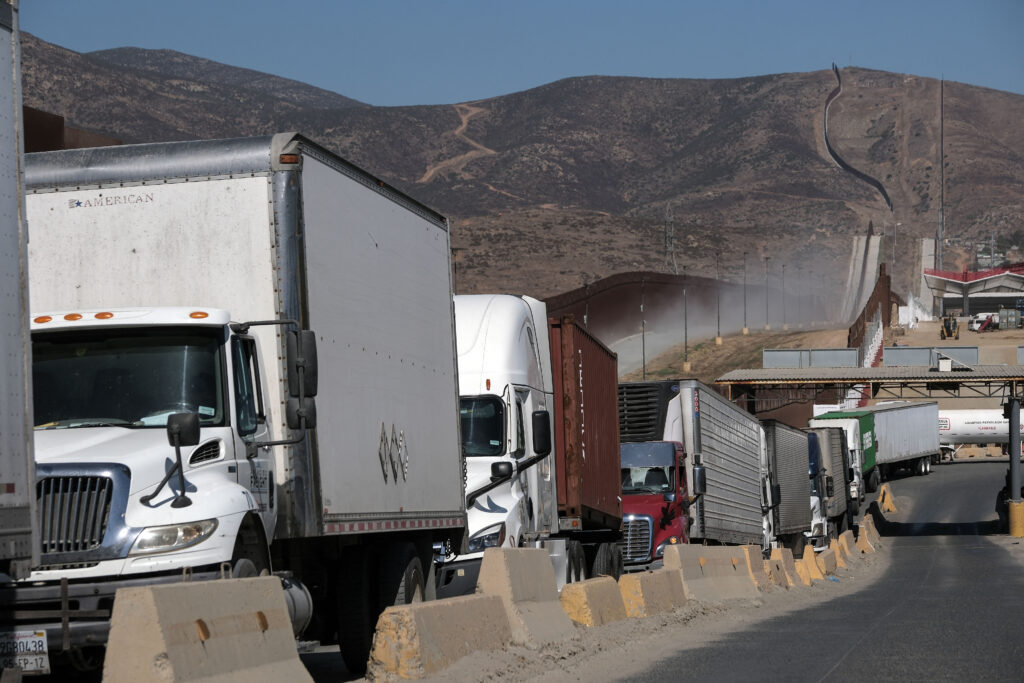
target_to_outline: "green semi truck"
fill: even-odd
[[[930,473],[933,457],[939,453],[938,430],[938,403],[932,402],[893,401],[847,410],[834,411],[819,415],[809,421],[809,427],[842,427],[846,434],[853,472],[850,484],[852,501],[862,501],[866,492],[872,492],[897,469],[910,469],[919,476]]]

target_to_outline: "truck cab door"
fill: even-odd
[[[264,380],[261,370],[258,347],[253,336],[235,335],[231,339],[233,395],[235,410],[236,453],[244,454],[244,460],[239,460],[237,470],[238,482],[250,492],[252,508],[261,516],[268,539],[273,537],[276,515],[276,501],[272,449],[254,446],[256,442],[272,440],[264,395]]]

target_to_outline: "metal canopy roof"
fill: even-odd
[[[824,392],[853,392],[861,397],[876,399],[971,398],[994,398],[1020,395],[1024,385],[1024,365],[986,365],[966,366],[954,363],[954,369],[945,371],[923,366],[848,368],[788,368],[738,369],[725,374],[715,382],[728,387],[730,400],[745,395],[749,397],[756,394],[755,401],[811,401]]]

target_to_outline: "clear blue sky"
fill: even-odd
[[[154,0],[20,0],[21,28],[44,40],[78,52],[128,46],[177,51],[302,81],[375,105],[443,104],[484,98],[524,90],[570,76],[599,75],[700,78],[722,78],[825,69],[836,63],[957,81],[1024,94],[1024,0],[615,0]]]

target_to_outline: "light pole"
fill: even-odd
[[[721,285],[720,268],[720,251],[716,251],[716,296],[717,318],[717,328],[715,342],[716,346],[722,345],[721,329],[720,296]]]
[[[781,275],[781,286],[782,308],[782,329],[787,331],[788,327],[786,321],[786,297],[785,280],[786,264],[782,264]]]
[[[749,335],[749,330],[747,324],[747,258],[748,252],[744,251],[743,254],[743,303],[744,313],[742,335]]]
[[[645,330],[646,324],[644,312],[644,292],[645,280],[641,279],[641,286],[640,308],[641,316],[641,330],[642,352],[642,379],[646,382],[646,361],[645,338]]]
[[[768,263],[771,257],[764,256],[764,285],[765,307],[765,325],[764,329],[769,332],[770,328],[768,312],[769,314],[769,301],[768,278]]]
[[[893,236],[893,247],[892,268],[895,272],[896,264],[896,244],[898,229],[901,225],[901,223],[897,222],[894,227]],[[894,272],[889,275],[894,277]]]
[[[688,360],[688,326],[687,303],[687,290],[686,285],[687,283],[686,268],[684,264],[683,269],[683,293],[684,315],[684,348],[683,371],[685,373],[689,373],[691,369],[691,366]]]

